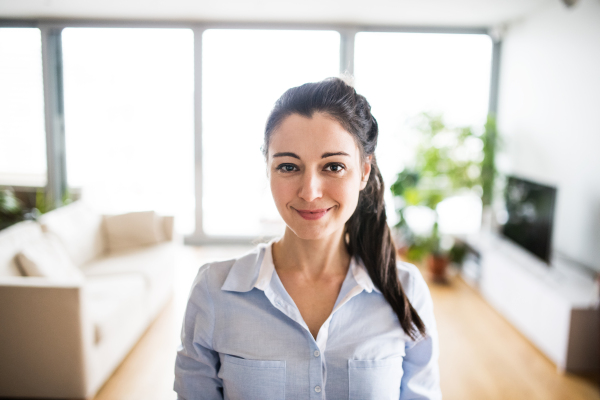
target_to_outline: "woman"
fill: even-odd
[[[238,259],[208,264],[200,269],[191,291],[182,331],[182,342],[176,360],[174,388],[180,399],[431,399],[441,399],[437,362],[437,332],[428,288],[417,269],[413,265],[396,262],[395,251],[387,224],[383,198],[385,188],[375,160],[378,128],[365,98],[340,79],[333,78],[290,89],[278,100],[266,124],[263,149],[267,163],[271,189],[278,210],[287,225],[283,236]]]

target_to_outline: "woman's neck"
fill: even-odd
[[[344,230],[335,233],[326,238],[317,240],[308,240],[300,238],[287,227],[284,236],[278,241],[273,243],[272,248],[273,261],[277,271],[295,272],[303,275],[308,279],[313,280],[317,280],[325,276],[338,275],[346,275],[349,266],[350,258],[344,239]]]

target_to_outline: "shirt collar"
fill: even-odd
[[[373,290],[378,293],[381,293],[379,289],[375,286],[367,271],[365,266],[360,257],[356,256],[357,257],[353,257],[350,263],[350,269],[356,282],[363,288],[366,292],[371,293]]]
[[[265,253],[261,263],[257,279],[256,280],[254,286],[255,287],[263,291],[268,287],[271,281],[272,276],[275,269],[273,260],[272,251],[272,245],[275,240],[273,240],[265,246],[264,253]]]
[[[263,260],[265,253],[265,249],[273,242],[266,244],[260,244],[249,253],[237,259],[232,266],[221,289],[226,291],[245,292],[252,290],[255,286]]]
[[[241,257],[235,261],[221,289],[226,291],[247,292],[255,288],[259,289],[264,291],[270,284],[275,269],[272,254],[272,244],[279,239],[277,238],[267,243],[260,244],[251,252]],[[349,271],[358,285],[362,287],[366,292],[371,293],[374,289],[377,293],[381,293],[374,285],[360,257],[353,257],[350,262],[350,266]]]

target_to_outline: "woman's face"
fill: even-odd
[[[334,233],[343,232],[344,226],[356,208],[360,192],[366,185],[370,170],[370,158],[363,163],[360,152],[353,138],[335,119],[324,113],[315,113],[311,119],[295,114],[288,116],[271,135],[268,151],[268,167],[271,190],[278,210],[288,227],[299,237],[305,239],[322,239]]]

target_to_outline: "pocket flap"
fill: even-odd
[[[224,355],[224,362],[227,362],[243,366],[254,368],[285,368],[286,362],[284,361],[262,360],[252,360],[236,357],[229,355]]]
[[[280,400],[285,398],[286,370],[286,362],[275,360],[255,360],[245,359],[228,355],[223,355],[222,364],[218,375],[223,381],[224,397],[233,400],[239,399],[248,400]]]

